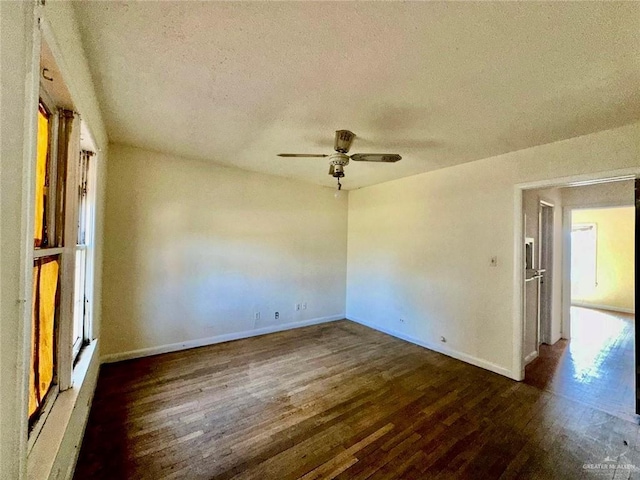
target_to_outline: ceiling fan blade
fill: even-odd
[[[334,164],[330,165],[329,175],[333,175],[335,171],[334,165],[332,165]]]
[[[401,155],[395,154],[385,154],[370,153],[366,154],[355,154],[349,157],[353,160],[358,161],[380,162],[391,163],[396,162],[402,159]]]
[[[324,154],[298,154],[280,153],[282,154],[278,154],[278,156],[283,157],[327,157],[330,155]]]
[[[348,130],[337,130],[335,133],[335,137],[334,148],[337,152],[344,153],[348,152],[355,137],[354,133]]]

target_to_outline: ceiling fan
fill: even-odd
[[[338,190],[341,190],[340,178],[344,177],[344,167],[349,164],[349,160],[375,162],[393,163],[398,161],[402,158],[399,154],[359,153],[348,156],[347,154],[356,135],[352,132],[348,130],[337,130],[335,134],[334,149],[337,153],[327,154],[296,154],[282,153],[277,155],[281,157],[329,157],[330,163],[329,175],[331,175],[338,180]]]

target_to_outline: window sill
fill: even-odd
[[[64,478],[69,477],[80,447],[83,432],[96,383],[99,363],[96,339],[82,350],[80,357],[73,371],[72,378],[72,387],[59,393],[51,410],[28,456],[27,463],[27,479],[32,480],[38,480]],[[65,440],[71,443],[72,450],[66,448]],[[73,442],[73,437],[80,439]]]

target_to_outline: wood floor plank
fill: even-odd
[[[103,366],[75,474],[75,479],[258,479],[262,480],[311,479],[537,478],[640,478],[640,471],[628,468],[640,463],[639,425],[548,389],[517,382],[347,321],[340,321],[285,332]],[[590,464],[612,465],[609,477],[588,468]]]

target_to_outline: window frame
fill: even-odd
[[[56,382],[52,384],[49,390],[45,396],[40,408],[40,412],[38,417],[33,424],[28,430],[28,451],[30,451],[40,434],[48,416],[53,408],[55,402],[60,392],[59,385],[56,380]]]
[[[85,148],[80,148],[79,154],[89,156],[84,187],[80,182],[80,175],[78,175],[77,187],[86,191],[84,200],[86,209],[82,212],[80,208],[81,201],[78,194],[77,215],[78,225],[76,229],[77,235],[74,251],[77,260],[77,252],[84,249],[83,296],[82,308],[83,310],[81,337],[72,338],[73,350],[73,363],[75,367],[84,348],[91,343],[92,333],[91,327],[93,323],[91,307],[93,300],[93,276],[94,248],[96,201],[96,153]],[[80,224],[84,226],[84,238],[80,238]],[[75,310],[74,312],[73,322],[75,325]]]
[[[50,208],[57,202],[57,175],[53,175],[57,170],[58,155],[53,155],[52,152],[58,152],[58,112],[60,111],[41,83],[39,91],[38,106],[39,109],[41,104],[49,117],[48,156],[47,170],[46,174],[49,180],[48,189],[49,187],[49,206],[44,213],[44,218],[48,227],[47,240],[55,236],[55,230],[56,226],[55,217],[55,208]],[[55,248],[59,245],[51,246],[47,244],[46,246],[33,247],[34,251],[44,250],[50,248]],[[44,230],[43,232],[43,243],[44,241]]]
[[[69,149],[61,149],[59,143],[62,138],[60,118],[63,109],[56,104],[46,90],[46,85],[41,83],[34,113],[36,117],[41,104],[49,116],[47,208],[44,214],[47,227],[47,244],[36,247],[32,236],[30,249],[31,265],[40,257],[57,256],[60,265],[59,284],[60,303],[54,330],[54,368],[52,384],[40,403],[35,419],[28,423],[27,434],[27,453],[32,450],[60,393],[73,386],[74,370],[81,359],[83,350],[92,340],[92,323],[91,306],[93,295],[95,217],[96,213],[97,157],[93,148],[81,148],[80,132],[84,127],[81,117],[74,111]],[[81,340],[75,343],[74,333],[76,276],[75,271],[76,254],[79,248],[86,251],[83,293],[83,314]],[[85,244],[78,244],[79,219],[79,181],[80,157],[84,149],[92,154],[87,173],[87,207],[85,211]],[[67,163],[64,192],[59,190],[58,171],[61,159],[65,154]],[[57,222],[56,215],[60,195],[64,195],[64,218]],[[62,243],[58,244],[59,232],[55,230],[58,224],[64,229]],[[35,346],[31,341],[27,354],[29,369],[31,364],[30,357]],[[31,208],[31,224],[35,224],[35,209]]]
[[[57,187],[57,176],[58,154],[58,119],[59,109],[41,84],[39,91],[37,116],[41,104],[49,115],[48,154],[47,175],[49,180],[48,189],[48,199],[49,206],[44,212],[47,227],[51,227],[47,232],[47,239],[55,237],[55,208],[49,208],[56,204],[58,192]],[[60,294],[59,314],[54,325],[54,361],[52,382],[35,414],[37,417],[27,429],[28,439],[28,451],[32,448],[51,410],[60,391],[59,368],[58,356],[60,352],[59,347],[60,332],[59,327],[62,316],[62,290]],[[32,237],[31,241],[32,257],[31,266],[38,259],[51,256],[58,257],[61,270],[64,260],[64,248],[60,246],[51,246],[47,245],[36,247]],[[35,346],[31,341],[29,353],[29,369],[31,360],[32,350]],[[62,270],[59,274],[59,288],[61,288],[63,274]]]

